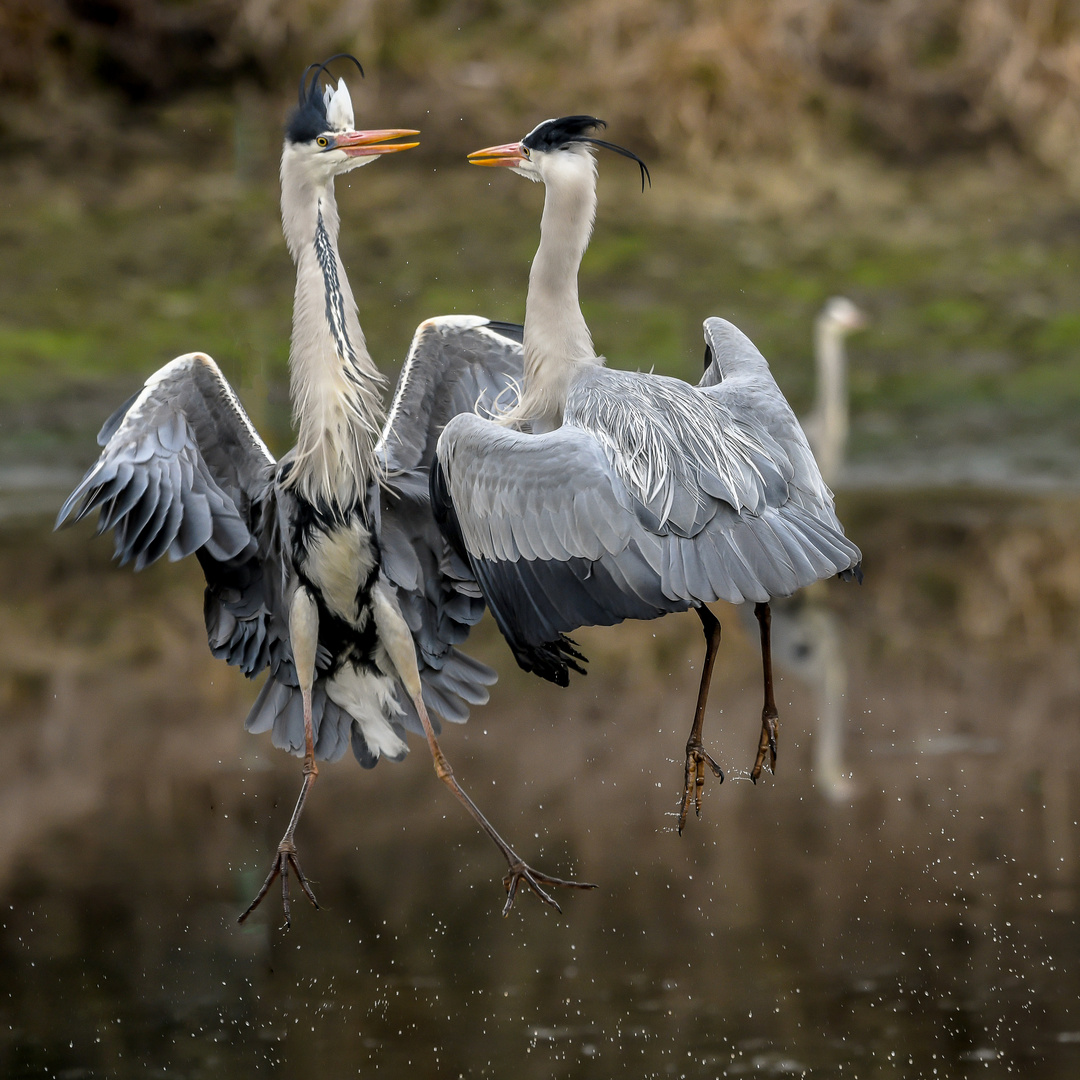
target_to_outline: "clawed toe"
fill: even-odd
[[[684,780],[684,789],[677,828],[680,835],[684,829],[691,799],[694,800],[696,817],[701,818],[701,802],[705,781],[705,770],[706,764],[721,784],[724,779],[723,770],[708,753],[700,743],[692,741],[687,744]]]
[[[242,924],[253,911],[257,908],[268,892],[275,879],[280,875],[282,883],[282,896],[285,929],[291,928],[291,906],[289,880],[289,868],[292,867],[302,891],[315,908],[319,910],[319,904],[298,862],[295,846],[283,841],[276,854],[269,873],[258,893],[250,905],[238,918],[238,922]]]
[[[552,907],[561,914],[562,908],[543,886],[571,888],[585,890],[598,888],[595,883],[584,883],[553,877],[534,870],[520,860],[510,864],[509,872],[502,880],[508,896],[501,914],[506,917],[511,909],[520,883],[524,881],[542,901]]]
[[[775,775],[777,754],[778,713],[775,707],[766,706],[763,710],[761,731],[758,750],[750,778],[756,784],[761,772],[767,756],[769,768]]]

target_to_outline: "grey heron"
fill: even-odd
[[[801,422],[824,480],[831,485],[836,481],[844,461],[849,430],[849,410],[845,340],[848,335],[866,327],[867,317],[849,298],[835,295],[827,301],[815,320],[814,333],[814,351],[816,386],[815,404],[810,414]]]
[[[206,576],[205,618],[211,651],[251,677],[271,671],[245,722],[249,732],[271,732],[274,744],[304,758],[302,788],[268,876],[241,921],[255,909],[280,874],[286,925],[290,919],[289,870],[311,903],[318,904],[296,856],[295,831],[322,760],[337,760],[350,748],[362,767],[405,757],[407,729],[425,736],[439,776],[498,847],[508,862],[506,913],[521,880],[557,908],[544,886],[582,886],[533,871],[503,840],[462,790],[440,748],[429,709],[456,723],[467,719],[469,706],[485,702],[496,673],[456,649],[484,609],[474,581],[443,539],[430,513],[428,472],[437,433],[452,412],[494,402],[522,371],[519,328],[471,316],[426,321],[417,330],[385,424],[381,375],[368,352],[338,246],[339,220],[333,179],[382,155],[414,148],[412,129],[355,131],[352,102],[344,79],[322,88],[327,65],[343,55],[309,67],[301,78],[298,106],[287,124],[281,162],[281,212],[285,240],[297,270],[289,364],[297,446],[275,462],[213,359],[193,352],[166,364],[104,424],[98,439],[104,450],[60,510],[57,525],[100,508],[98,531],[114,529],[117,558],[140,569],[167,553],[172,560],[195,553]]]
[[[758,349],[734,325],[718,317],[705,320],[706,372],[698,385],[654,374],[609,369],[596,353],[579,305],[577,276],[595,219],[597,173],[593,147],[609,148],[636,159],[635,154],[594,137],[604,122],[581,115],[545,121],[519,141],[474,152],[468,159],[478,165],[504,166],[545,186],[540,242],[530,272],[524,327],[524,374],[518,401],[495,420],[462,413],[450,420],[439,440],[432,475],[433,508],[456,547],[467,558],[500,629],[522,667],[563,685],[583,658],[564,634],[582,625],[606,625],[694,608],[703,624],[707,645],[695,715],[686,750],[680,833],[692,798],[699,816],[705,768],[724,778],[700,739],[708,689],[720,637],[720,623],[707,606],[711,601],[754,602],[761,633],[765,698],[757,756],[751,775],[756,781],[767,754],[775,767],[777,714],[772,687],[768,601],[789,595],[822,577],[859,575],[860,550],[846,538],[803,432]]]

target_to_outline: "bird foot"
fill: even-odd
[[[562,913],[561,907],[543,886],[572,888],[583,890],[596,889],[597,885],[593,883],[585,883],[557,878],[538,872],[515,856],[509,863],[509,871],[502,881],[507,893],[507,897],[502,913],[505,918],[511,910],[519,886],[523,881],[545,903]]]
[[[766,705],[762,712],[762,723],[758,749],[754,765],[750,775],[751,780],[756,784],[761,773],[767,754],[769,770],[775,774],[777,753],[778,714],[775,706]]]
[[[677,828],[680,835],[684,829],[691,799],[693,797],[696,815],[699,819],[701,815],[701,800],[705,782],[705,768],[707,764],[721,784],[724,779],[723,770],[711,757],[700,742],[693,739],[687,742],[684,782],[684,790]]]
[[[286,930],[291,927],[291,908],[289,878],[289,867],[291,866],[304,893],[315,908],[319,910],[319,905],[298,862],[295,845],[290,841],[283,839],[279,846],[270,870],[260,890],[249,906],[238,918],[238,922],[242,924],[259,905],[269,890],[275,879],[280,875],[282,884],[282,897]]]

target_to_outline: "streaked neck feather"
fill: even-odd
[[[295,463],[287,482],[306,500],[331,506],[351,506],[362,499],[375,474],[374,447],[380,433],[384,416],[382,393],[384,379],[369,355],[359,323],[355,301],[337,249],[339,218],[332,186],[306,186],[291,175],[288,154],[282,160],[282,215],[287,242],[297,266],[290,358],[290,383],[294,423],[298,430]]]

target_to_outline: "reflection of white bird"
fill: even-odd
[[[841,628],[833,611],[824,603],[822,583],[793,598],[773,604],[773,652],[778,663],[814,687],[818,713],[812,746],[813,773],[815,782],[828,797],[837,801],[850,798],[855,790],[843,762],[844,726],[844,702],[847,686],[847,665]],[[864,313],[846,297],[834,297],[827,302],[815,322],[816,403],[811,414],[802,422],[826,482],[834,482],[842,470],[849,426],[846,358],[844,344],[847,335],[868,325]]]
[[[820,584],[798,596],[773,604],[773,655],[778,665],[810,685],[814,691],[817,714],[812,741],[812,770],[815,783],[827,797],[838,801],[850,798],[854,790],[843,755],[845,723],[844,703],[847,687],[847,663],[841,627],[834,613],[823,601]]]
[[[279,873],[288,924],[290,867],[312,904],[315,899],[297,862],[294,833],[321,760],[336,760],[350,749],[363,767],[405,757],[407,728],[426,736],[438,774],[497,845],[509,864],[507,908],[521,879],[554,905],[539,883],[572,884],[534,873],[497,834],[455,780],[435,737],[428,707],[449,721],[465,721],[470,705],[484,702],[495,673],[456,650],[484,609],[466,569],[448,548],[430,514],[427,474],[438,433],[454,411],[492,404],[521,376],[520,330],[477,318],[429,319],[416,334],[390,414],[384,422],[381,375],[368,353],[337,244],[339,221],[333,179],[382,155],[418,145],[388,141],[418,133],[406,130],[354,131],[353,106],[343,79],[323,90],[319,83],[328,62],[310,67],[301,81],[299,106],[287,125],[281,164],[281,212],[286,241],[297,268],[289,368],[298,446],[275,462],[215,363],[201,352],[179,357],[150,377],[143,390],[107,421],[99,437],[103,453],[62,508],[59,521],[100,508],[99,530],[114,528],[118,557],[141,568],[167,553],[174,559],[195,553],[206,575],[205,614],[211,650],[252,677],[271,669],[245,725],[253,732],[272,731],[274,744],[305,758],[302,791],[262,890],[240,920],[256,906]]]
[[[608,369],[596,354],[578,302],[577,278],[595,218],[597,174],[593,146],[636,156],[593,135],[602,122],[590,116],[572,116],[542,123],[520,141],[475,152],[469,160],[482,165],[503,165],[546,186],[540,244],[531,267],[524,330],[525,369],[520,400],[502,423],[463,413],[451,419],[440,438],[432,477],[434,510],[445,516],[448,534],[467,556],[499,627],[521,666],[563,685],[580,658],[563,634],[583,625],[607,625],[695,608],[708,642],[697,709],[687,748],[680,831],[692,796],[699,812],[705,765],[722,775],[701,743],[701,727],[710,674],[720,640],[720,625],[706,605],[715,600],[755,603],[761,624],[766,697],[754,777],[765,760],[775,763],[776,714],[768,649],[768,603],[824,577],[858,574],[859,551],[844,535],[805,438],[761,354],[741,331],[718,317],[704,322],[707,371],[696,387],[674,378]]]

